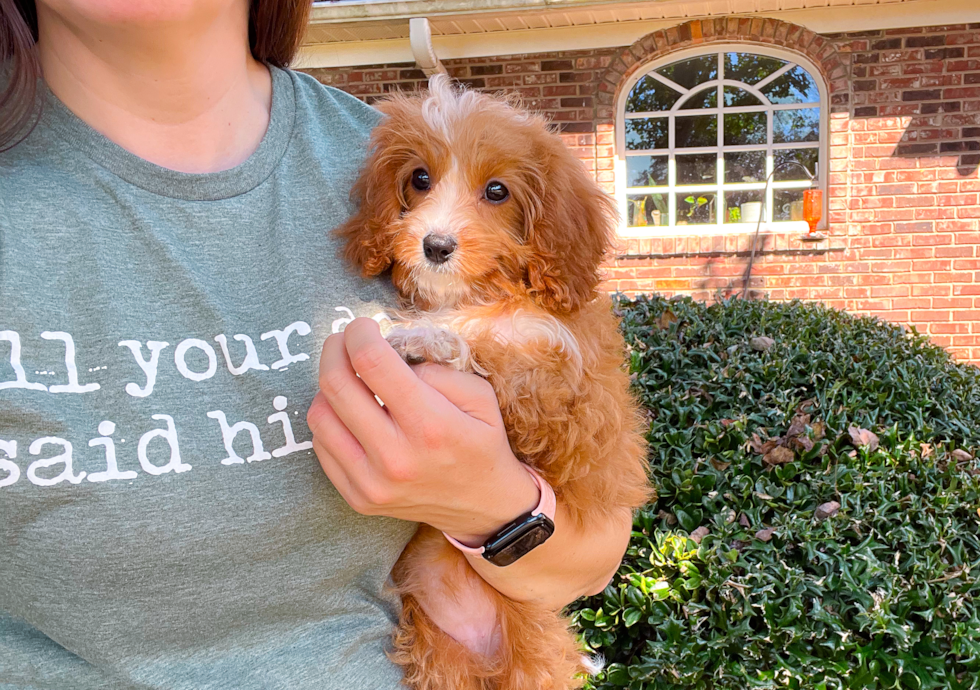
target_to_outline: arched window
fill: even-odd
[[[626,85],[619,102],[617,132],[619,155],[616,183],[627,235],[652,235],[679,231],[683,225],[693,232],[744,230],[748,222],[754,227],[759,217],[773,228],[804,229],[802,202],[804,190],[813,186],[826,189],[827,93],[815,67],[798,56],[755,46],[723,45],[706,52],[705,47],[672,54],[639,71]],[[766,179],[773,178],[767,192]]]

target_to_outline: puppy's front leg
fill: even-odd
[[[463,337],[448,329],[430,324],[409,323],[403,326],[397,326],[387,336],[388,342],[408,364],[416,364],[429,362],[448,366],[460,371],[474,373],[484,373],[473,359],[470,347]]]

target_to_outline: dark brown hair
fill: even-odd
[[[41,70],[35,49],[38,34],[37,14],[35,0],[0,0],[0,151],[11,148],[28,135],[37,118],[36,89]],[[312,0],[250,0],[248,36],[251,53],[256,60],[284,69],[291,62],[302,41],[312,4]]]

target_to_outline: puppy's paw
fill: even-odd
[[[428,362],[449,366],[460,371],[472,372],[476,370],[471,358],[469,346],[463,338],[450,330],[435,327],[412,327],[410,328],[396,328],[388,334],[387,339],[389,343],[408,364],[417,364]]]

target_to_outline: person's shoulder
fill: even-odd
[[[348,194],[357,177],[369,152],[371,132],[383,117],[380,112],[347,93],[320,83],[309,75],[294,71],[286,71],[293,84],[295,118],[288,154],[279,172],[289,176],[294,195],[305,189],[316,195],[336,195],[337,202],[347,216],[355,211]]]
[[[362,143],[373,129],[383,117],[380,112],[351,95],[333,87],[322,84],[313,77],[301,72],[288,70],[294,85],[298,121],[306,128],[321,130],[332,138],[350,136]]]
[[[34,122],[15,144],[0,152],[0,204],[16,199],[33,200],[48,194],[54,195],[64,188],[77,168],[78,156],[67,143],[58,137],[42,122]]]

